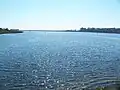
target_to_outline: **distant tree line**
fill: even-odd
[[[80,30],[65,30],[68,32],[92,32],[105,33],[120,33],[120,28],[82,28],[84,27],[80,28]]]
[[[0,28],[0,34],[11,33],[22,33],[24,31],[19,31],[19,29],[12,29],[4,28]]]
[[[9,29],[7,28],[0,28],[0,34],[7,33],[9,33]]]
[[[93,32],[106,33],[120,33],[120,28],[82,28],[84,27],[80,28],[80,30],[78,31],[85,32]]]
[[[7,28],[0,28],[1,32],[3,29],[5,31],[9,31],[9,29]]]

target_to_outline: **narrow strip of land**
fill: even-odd
[[[50,32],[88,32],[101,33],[113,33],[120,34],[120,28],[82,28],[84,27],[80,28],[79,30],[23,30],[26,31],[37,31]]]
[[[66,30],[66,32],[90,32],[103,33],[115,33],[120,34],[120,28],[82,28],[84,27],[80,28],[80,30]]]
[[[23,33],[23,31],[21,31],[18,29],[12,29],[4,28],[0,28],[0,34],[4,34],[15,33]]]

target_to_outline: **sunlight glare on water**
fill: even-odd
[[[59,32],[27,32],[27,31],[21,34],[0,35],[0,41],[3,41],[0,45],[0,90],[79,90],[83,88],[93,88],[97,86],[104,86],[112,84],[119,84],[120,74],[120,39],[120,35],[116,34],[99,34],[93,33]]]

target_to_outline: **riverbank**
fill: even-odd
[[[111,33],[112,35],[112,33],[116,34],[120,34],[120,28],[81,28],[78,30],[23,30],[26,31],[35,31],[48,32],[85,32],[98,33]]]
[[[19,33],[23,33],[23,31],[21,31],[18,29],[11,29],[9,30],[8,28],[2,29],[4,28],[0,28],[0,34],[6,34]]]
[[[84,27],[80,28],[80,30],[65,30],[65,32],[87,32],[100,33],[113,33],[120,34],[120,28],[82,28]]]

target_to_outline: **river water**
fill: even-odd
[[[93,33],[71,32],[44,32],[34,31],[28,32],[30,31],[25,31],[24,33],[20,34],[6,34],[0,35],[0,90],[79,90],[82,88],[92,88],[110,85],[111,84],[119,84],[120,76],[120,36],[119,34],[115,34]]]

